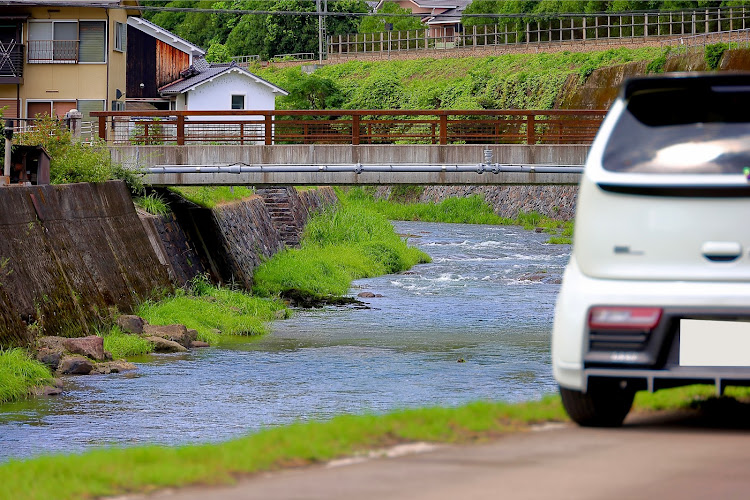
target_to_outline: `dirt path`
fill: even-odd
[[[578,428],[570,424],[550,426],[536,431],[508,436],[488,444],[460,446],[417,446],[416,452],[399,457],[341,461],[330,465],[289,470],[255,476],[241,481],[233,487],[198,487],[158,493],[148,498],[166,498],[174,500],[304,499],[349,500],[387,499],[431,500],[484,499],[662,499],[749,498],[750,476],[747,472],[750,461],[750,421],[746,419],[732,427],[697,419],[691,415],[671,413],[631,418],[623,428],[612,430]]]

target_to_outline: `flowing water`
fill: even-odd
[[[292,319],[274,322],[271,335],[182,354],[153,356],[132,373],[67,378],[62,396],[0,405],[0,461],[45,453],[72,452],[98,446],[119,446],[149,443],[172,444],[225,440],[260,428],[311,419],[326,419],[341,413],[383,412],[400,408],[435,405],[452,406],[479,399],[515,401],[536,399],[555,390],[549,363],[549,335],[559,280],[570,251],[569,245],[545,245],[548,236],[512,227],[396,222],[396,230],[433,257],[433,262],[400,274],[356,281],[351,295],[366,291],[383,296],[363,299],[371,308],[331,308],[298,312]]]

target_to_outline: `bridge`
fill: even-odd
[[[577,184],[589,147],[606,111],[593,110],[336,110],[294,111],[203,111],[93,112],[99,121],[98,133],[111,147],[113,159],[127,166],[146,170],[145,182],[155,186],[186,185],[256,185],[440,184]]]

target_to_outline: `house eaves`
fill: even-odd
[[[128,17],[128,25],[161,41],[175,48],[191,55],[191,57],[199,56],[203,56],[206,52],[202,49],[171,32],[151,22],[139,17]]]
[[[286,96],[288,92],[253,74],[233,64],[211,65],[209,68],[194,76],[178,80],[174,82],[164,86],[159,89],[160,94],[167,96],[181,94],[193,90],[202,85],[212,81],[221,76],[232,72],[236,72],[270,88],[275,93],[279,93]]]

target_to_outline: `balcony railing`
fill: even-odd
[[[79,40],[30,40],[28,50],[28,63],[77,63],[79,51]]]
[[[22,83],[23,75],[24,45],[16,43],[15,41],[5,42],[0,42],[0,83]]]

